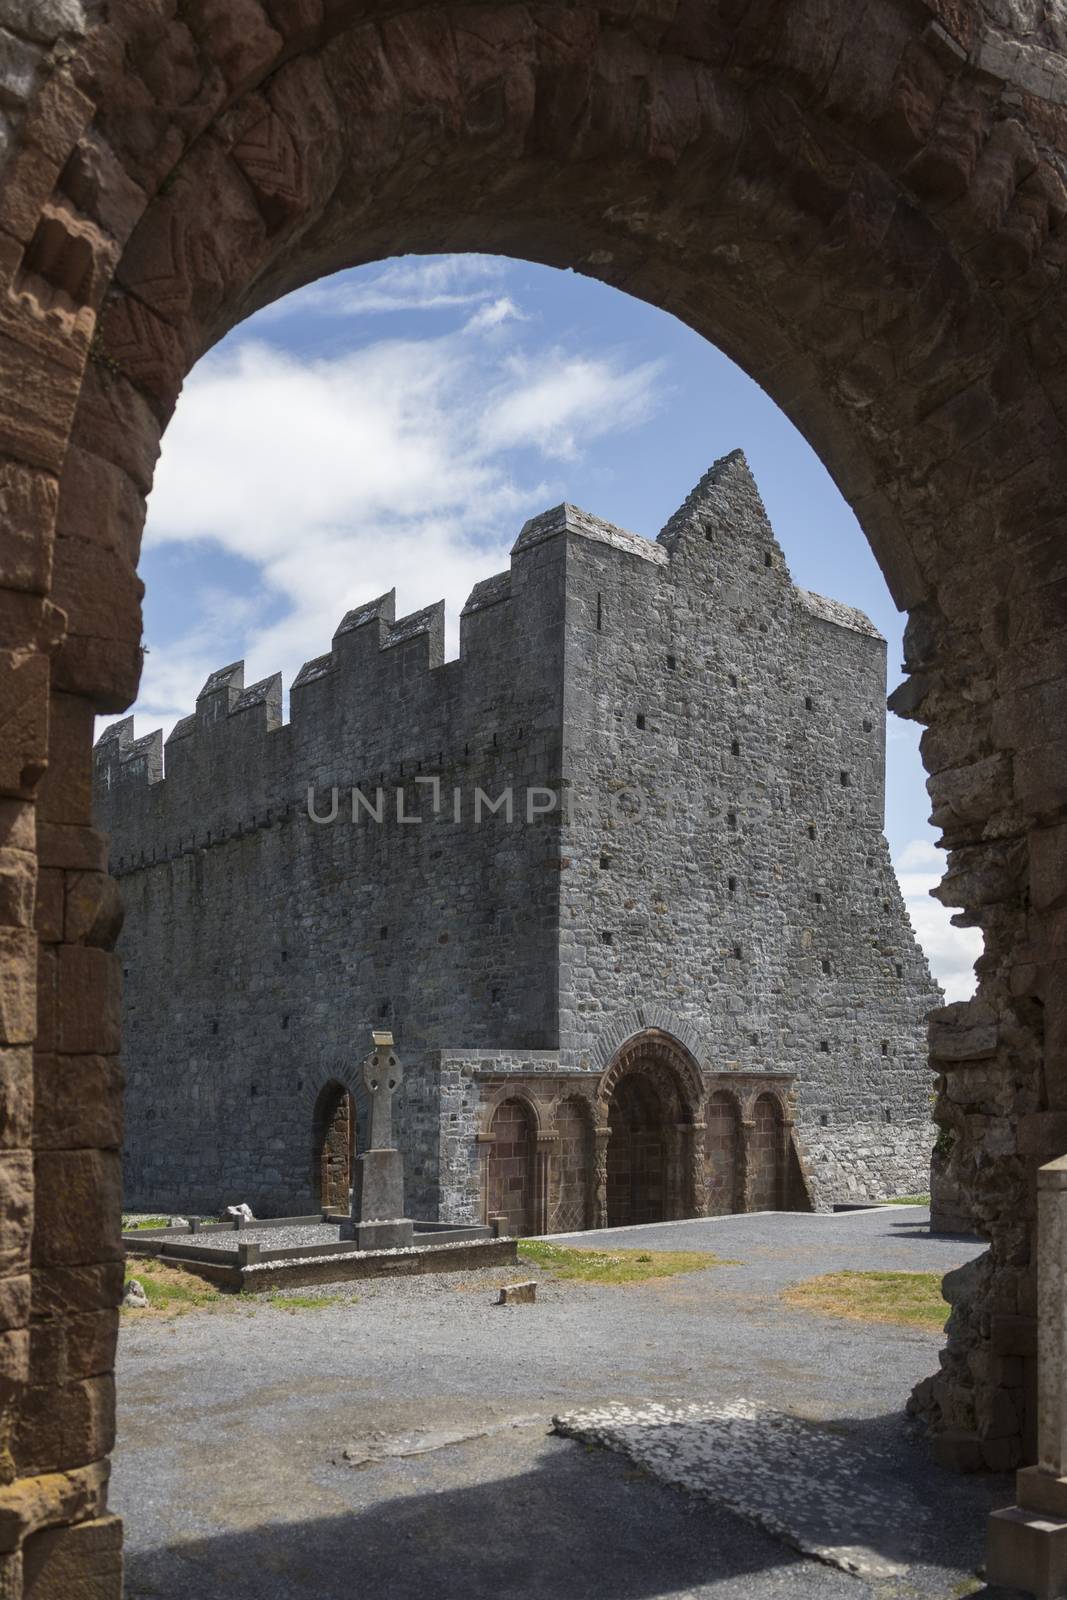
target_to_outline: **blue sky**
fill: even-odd
[[[773,402],[720,352],[677,320],[590,279],[502,258],[461,256],[399,259],[344,273],[298,292],[234,329],[192,372],[168,432],[149,506],[144,549],[146,668],[136,711],[138,734],[186,714],[210,670],[244,656],[247,683],[281,669],[287,686],[303,661],[326,650],[343,611],[395,585],[402,613],[445,597],[454,650],[458,612],[473,583],[507,566],[510,545],[525,518],[564,499],[652,538],[713,460],[738,445],[745,450],[796,583],[864,609],[888,640],[889,689],[899,682],[901,621],[859,526],[816,456]],[[940,872],[914,727],[889,717],[886,829],[916,930],[950,998],[968,995],[979,936],[954,929],[926,892]]]

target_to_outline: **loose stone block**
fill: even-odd
[[[501,1286],[496,1304],[501,1305],[534,1303],[536,1299],[537,1284],[535,1280],[521,1283],[517,1283]]]

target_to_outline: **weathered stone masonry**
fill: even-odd
[[[247,313],[334,269],[406,251],[496,250],[590,273],[677,316],[725,350],[769,391],[821,456],[856,514],[909,625],[898,711],[925,724],[922,753],[949,860],[941,897],[984,934],[977,1000],[932,1018],[931,1051],[958,1209],[990,1242],[980,1269],[948,1285],[954,1304],[942,1369],[920,1399],[948,1463],[1003,1468],[1033,1457],[1035,1169],[1067,1148],[1067,776],[1066,363],[1067,43],[1060,11],[1041,0],[870,0],[857,27],[855,0],[671,0],[653,7],[388,0],[112,0],[108,6],[0,0],[6,51],[0,131],[0,586],[0,955],[0,1187],[0,1411],[3,1469],[0,1577],[13,1597],[120,1593],[120,1526],[106,1511],[114,1342],[121,1289],[117,909],[91,813],[92,716],[131,704],[140,674],[139,539],[160,438],[193,362]]]
[[[291,722],[282,724],[279,678],[244,688],[240,663],[216,672],[163,748],[159,732],[134,740],[131,718],[109,727],[97,746],[97,808],[122,890],[128,1204],[205,1211],[242,1196],[263,1212],[303,1211],[322,1199],[316,1108],[327,1084],[352,1087],[348,1068],[369,1025],[389,1023],[410,1064],[398,1110],[414,1215],[506,1214],[502,1172],[472,1160],[471,1142],[526,1123],[507,1087],[527,1098],[543,1152],[507,1155],[509,1190],[525,1230],[608,1220],[595,1195],[595,1133],[614,1119],[612,1163],[625,1141],[603,1074],[636,1038],[635,1070],[647,1068],[655,1032],[696,1065],[692,1092],[672,1088],[684,1070],[671,1060],[659,1090],[647,1084],[626,1114],[648,1122],[611,1186],[644,1212],[676,1215],[755,1203],[786,1204],[786,1176],[748,1194],[705,1122],[709,1094],[732,1110],[738,1147],[753,1152],[760,1085],[779,1123],[797,1126],[775,1159],[808,1170],[788,1190],[797,1205],[910,1191],[925,1185],[932,1133],[923,1023],[937,995],[904,913],[882,833],[885,644],[861,614],[794,588],[741,455],[718,462],[653,544],[564,505],[526,524],[507,572],[476,586],[462,614],[460,660],[443,663],[441,606],[396,621],[391,594],[344,617],[329,654],[304,665],[293,686]],[[464,1106],[454,1110],[454,1061],[473,1050]]]

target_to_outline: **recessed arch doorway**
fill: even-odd
[[[322,1087],[316,1101],[313,1118],[312,1184],[316,1205],[324,1209],[349,1210],[357,1135],[357,1118],[354,1097],[341,1082],[333,1081]]]

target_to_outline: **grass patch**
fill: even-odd
[[[125,1232],[148,1229],[170,1228],[170,1218],[161,1216],[132,1220],[123,1219],[121,1231]]]
[[[920,1194],[895,1197],[888,1203],[898,1205],[928,1206],[931,1198],[929,1193],[922,1193]]]
[[[255,1297],[259,1301],[264,1302],[283,1310],[294,1311],[325,1308],[339,1302],[342,1297],[335,1295],[291,1295],[278,1290],[268,1294]],[[353,1304],[356,1297],[350,1297]]]
[[[642,1252],[635,1250],[600,1251],[556,1246],[543,1241],[521,1240],[518,1245],[518,1258],[527,1260],[549,1271],[557,1278],[610,1285],[636,1282],[705,1270],[711,1267],[738,1264],[720,1258],[709,1252],[683,1251]]]
[[[147,1311],[174,1315],[197,1309],[219,1305],[227,1299],[214,1286],[193,1274],[150,1258],[128,1261],[126,1279],[135,1278],[144,1288],[149,1304],[147,1308],[124,1308],[124,1315],[136,1317]]]
[[[813,1312],[854,1320],[889,1323],[941,1332],[948,1315],[948,1308],[941,1295],[941,1274],[926,1272],[863,1272],[845,1271],[809,1279],[784,1291],[783,1297],[788,1303]]]
[[[129,1307],[123,1309],[123,1316],[135,1319],[156,1314],[174,1316],[196,1310],[253,1312],[260,1306],[267,1305],[291,1312],[320,1309],[337,1303],[342,1297],[336,1295],[308,1294],[289,1295],[279,1291],[258,1295],[239,1295],[224,1293],[197,1275],[152,1258],[127,1260],[126,1282],[134,1277],[144,1288],[149,1304],[145,1308]]]

